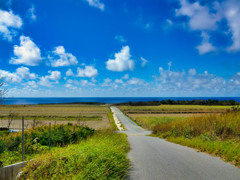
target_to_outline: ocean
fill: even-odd
[[[64,103],[75,103],[88,102],[109,103],[118,103],[130,102],[135,102],[144,101],[142,102],[151,101],[158,101],[171,99],[172,100],[206,100],[210,99],[219,100],[234,100],[238,102],[240,102],[240,97],[38,97],[32,98],[34,97],[25,98],[27,97],[22,98],[18,97],[13,97],[15,98],[5,98],[3,102],[3,104],[10,105],[25,104],[23,105],[34,104],[43,104]]]

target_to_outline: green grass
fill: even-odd
[[[123,111],[157,111],[185,111],[202,110],[214,111],[217,110],[226,110],[231,108],[233,106],[215,106],[197,105],[161,105],[157,106],[120,106],[119,108]]]
[[[98,132],[93,136],[85,141],[75,145],[70,145],[64,148],[54,150],[49,153],[42,155],[35,159],[27,163],[27,165],[23,168],[22,172],[20,179],[87,179],[100,179],[98,180],[107,179],[124,179],[126,175],[127,171],[129,167],[129,161],[127,158],[126,154],[129,150],[129,146],[126,135],[113,132],[114,131],[101,131],[103,132]]]
[[[235,112],[231,112],[220,114],[213,114],[202,116],[194,117],[190,117],[189,119],[181,121],[177,121],[160,125],[158,125],[153,128],[154,132],[154,135],[163,138],[165,138],[170,141],[191,147],[196,148],[201,150],[221,157],[225,160],[233,163],[237,166],[240,166],[240,110]]]
[[[153,130],[155,126],[164,124],[176,121],[179,121],[187,119],[189,117],[169,117],[165,116],[159,117],[148,117],[140,116],[136,116],[134,119],[145,128],[152,130]]]
[[[213,155],[219,156],[220,157],[224,160],[228,162],[231,162],[237,166],[239,166],[240,168],[240,144],[238,140],[233,140],[235,139],[229,140],[223,140],[225,141],[219,140],[209,140],[209,138],[207,137],[203,137],[199,136],[201,137],[192,138],[190,139],[182,137],[168,137],[167,140],[171,142],[172,142],[186,146],[198,149],[203,152],[207,152]]]
[[[75,125],[74,126],[70,125],[54,125],[51,129],[51,147],[62,147],[68,144],[78,143],[79,142],[94,134],[94,129],[92,129],[87,127],[83,127]],[[24,153],[27,160],[33,158],[35,155],[44,153],[48,150],[49,140],[49,126],[40,126],[42,127],[33,128],[25,131],[24,136]],[[21,161],[21,154],[22,150],[21,145],[21,132],[17,133],[12,133],[6,134],[0,137],[0,159],[4,166],[11,164],[16,163]]]

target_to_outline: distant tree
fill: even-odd
[[[1,78],[0,80],[0,104],[3,103],[4,97],[6,94],[7,93],[7,89],[4,89],[3,86],[5,84],[3,80]]]

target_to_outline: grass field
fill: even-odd
[[[238,166],[240,166],[240,110],[235,112],[231,112],[220,114],[211,114],[199,116],[194,117],[194,116],[182,121],[174,121],[163,124],[156,125],[153,129],[154,135],[163,138],[165,138],[170,141],[191,147],[222,157],[224,160],[229,161]]]
[[[200,112],[198,113],[205,112],[224,112],[228,109],[231,109],[231,106],[214,106],[196,105],[162,105],[158,106],[119,106],[119,108],[123,111],[127,113],[168,113],[172,112],[177,113],[195,113]]]
[[[87,105],[65,104],[55,104],[53,105],[0,105],[0,126],[5,127],[7,126],[8,121],[10,113],[14,114],[13,120],[10,128],[19,129],[21,126],[21,121],[23,115],[27,126],[24,128],[30,128],[34,124],[33,119],[40,125],[46,125],[50,122],[57,124],[66,124],[69,122],[74,124],[78,124],[80,123],[96,129],[106,129],[110,127],[109,119],[107,114],[110,113],[109,107],[104,105]]]
[[[125,179],[129,165],[129,161],[126,154],[129,150],[129,145],[125,134],[116,133],[112,131],[97,131],[93,137],[89,138],[85,141],[75,145],[69,145],[68,147],[56,149],[46,154],[42,155],[35,159],[29,162],[23,169],[20,179],[88,179],[102,179],[100,180],[109,179]]]

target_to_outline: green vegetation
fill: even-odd
[[[226,109],[231,109],[231,106],[214,106],[196,105],[161,105],[159,106],[122,106],[118,107],[123,111],[130,112],[140,112],[138,113],[147,112],[157,112],[157,111],[161,112],[165,111],[166,112],[172,112],[172,111],[181,113],[182,112],[195,112],[193,111],[202,112],[200,111],[207,112],[212,112],[217,111],[222,112],[228,110]]]
[[[212,99],[206,100],[191,100],[193,101],[185,100],[179,100],[173,101],[175,100],[167,99],[169,100],[155,101],[140,102],[136,102],[120,103],[115,105],[121,105],[138,106],[149,106],[164,105],[221,105],[219,106],[226,105],[239,105],[239,103],[233,100],[225,100],[221,101],[217,100],[210,100]]]
[[[166,123],[170,123],[171,122],[184,120],[188,118],[189,117],[169,117],[165,116],[157,117],[148,117],[140,116],[136,116],[134,119],[137,123],[144,127],[145,128],[153,130],[155,126],[161,125]]]
[[[153,129],[156,136],[163,138],[165,138],[170,141],[195,148],[208,152],[221,157],[228,161],[232,161],[235,165],[240,166],[240,112],[235,109],[236,111],[220,114],[213,114],[195,117],[190,117],[189,119],[181,121],[177,121],[155,126]]]
[[[36,115],[36,116],[34,115],[30,116],[32,115],[30,115],[24,116],[24,119],[27,120],[45,120],[62,121],[101,121],[102,119],[102,117],[100,116],[81,116],[83,115],[78,116],[74,115],[76,116],[65,116],[49,115]],[[8,116],[4,115],[6,116],[0,115],[0,120],[4,120],[8,119]],[[20,119],[23,117],[19,116],[15,116],[14,119]]]
[[[106,115],[108,115],[108,120],[109,118],[111,126],[114,130],[118,130],[117,125],[115,123],[112,112],[110,112]]]
[[[129,167],[129,161],[126,156],[126,154],[129,150],[129,145],[125,134],[121,134],[110,131],[104,131],[100,132],[97,132],[91,137],[86,140],[79,143],[75,145],[69,145],[68,147],[56,149],[46,154],[42,155],[35,159],[27,163],[21,175],[20,179],[76,179],[100,179],[98,180],[107,179],[124,179],[125,176]]]
[[[68,144],[71,144],[79,142],[84,139],[93,134],[94,130],[90,128],[74,125],[68,124],[70,125],[54,125],[51,130],[51,146],[62,147]],[[33,128],[25,131],[24,138],[24,149],[25,155],[27,159],[31,159],[34,155],[46,152],[48,148],[49,142],[49,126],[41,126],[43,127],[38,127],[34,129]],[[21,132],[17,133],[11,133],[3,135],[0,139],[0,159],[4,166],[21,161]]]
[[[54,105],[0,105],[0,112],[1,116],[8,116],[10,111],[17,113],[20,116],[55,116],[78,116],[82,114],[89,114],[93,115],[93,113],[96,114],[108,113],[110,109],[106,106],[88,105],[79,105],[63,104],[65,105],[60,104],[56,104]]]

